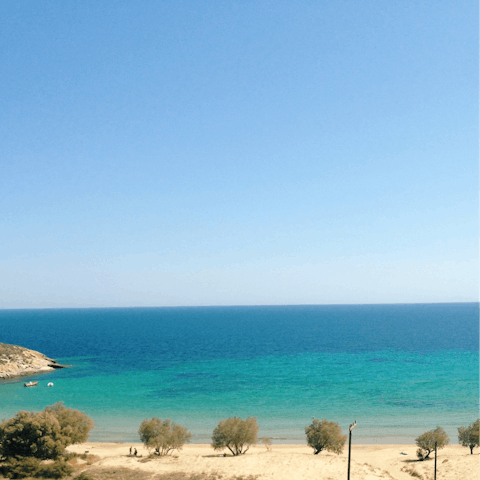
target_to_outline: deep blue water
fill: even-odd
[[[260,435],[268,435],[285,442],[304,442],[304,427],[315,417],[338,421],[344,430],[353,420],[357,420],[356,438],[363,442],[413,441],[417,434],[441,424],[455,441],[456,427],[470,423],[478,417],[479,397],[479,305],[457,304],[160,308],[9,310],[0,310],[0,342],[16,344],[40,351],[74,367],[35,377],[41,383],[36,389],[24,389],[22,381],[0,384],[0,418],[11,416],[19,410],[38,410],[57,401],[64,401],[66,405],[86,411],[98,424],[91,434],[91,440],[134,441],[141,420],[152,416],[167,417],[189,428],[194,433],[194,441],[207,441],[219,420],[231,416],[258,416]],[[44,388],[48,380],[56,383],[53,389]]]

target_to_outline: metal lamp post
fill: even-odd
[[[354,423],[349,426],[349,444],[348,463],[348,473],[347,480],[350,480],[350,471],[351,453],[351,443],[352,431],[355,427],[356,425],[356,421],[355,419]]]

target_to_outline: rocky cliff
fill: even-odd
[[[60,368],[66,367],[60,364],[55,360],[49,358],[42,353],[18,346],[0,343],[0,379],[34,374],[49,371]]]

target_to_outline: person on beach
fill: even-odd
[[[130,447],[129,452],[130,455],[132,455],[132,447]]]
[[[134,456],[137,456],[137,450],[135,447],[134,452]]]

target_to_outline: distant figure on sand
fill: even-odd
[[[137,450],[135,447],[134,452],[134,456],[137,456]]]
[[[129,451],[130,453],[128,454],[132,455],[132,447],[130,447]]]

